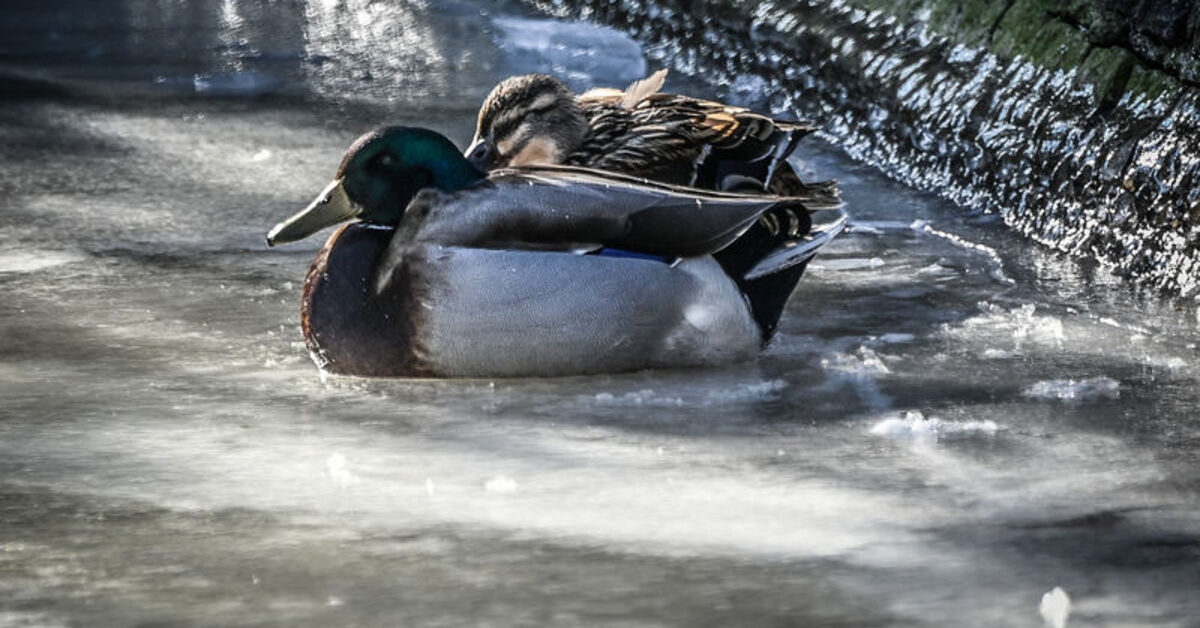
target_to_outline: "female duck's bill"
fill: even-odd
[[[479,377],[564,375],[720,364],[751,359],[766,339],[808,261],[845,223],[838,211],[809,230],[802,245],[786,247],[797,253],[784,260],[757,231],[759,215],[797,203],[795,199],[725,194],[643,183],[630,178],[575,168],[555,167],[499,172],[485,180],[446,139],[426,130],[391,127],[368,134],[350,149],[335,179],[308,208],[271,231],[272,243],[294,240],[337,220],[360,218],[333,233],[308,272],[302,299],[302,325],[309,350],[322,369],[354,375]],[[722,250],[736,253],[719,262],[710,254]],[[642,254],[634,256],[607,256],[612,249]]]

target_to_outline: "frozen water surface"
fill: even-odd
[[[0,626],[182,625],[843,626],[1189,626],[1200,616],[1200,496],[1195,308],[1132,293],[1097,269],[1073,264],[1016,238],[994,221],[896,185],[824,145],[804,146],[805,168],[843,181],[853,224],[813,265],[781,321],[779,336],[758,362],[721,369],[542,380],[416,381],[321,377],[305,354],[298,324],[298,290],[320,238],[268,251],[262,234],[321,189],[352,138],[382,119],[437,127],[461,143],[470,137],[477,101],[505,71],[512,25],[537,16],[465,3],[431,6],[382,3],[113,3],[133,16],[157,7],[165,25],[127,21],[102,32],[27,2],[0,26],[21,33],[29,54],[3,53],[22,74],[53,78],[56,86],[5,90],[0,120],[0,471]],[[158,93],[157,77],[252,72],[278,80],[275,96]],[[200,43],[170,59],[144,58],[127,41],[172,42],[171,7],[191,6]],[[538,24],[570,47],[587,39],[583,26]],[[418,43],[390,46],[397,24]]]

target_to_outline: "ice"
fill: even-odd
[[[834,387],[845,385],[851,386],[865,403],[874,408],[884,408],[890,404],[890,398],[881,391],[877,381],[878,377],[891,372],[880,356],[870,348],[863,346],[851,353],[836,353],[821,359],[821,367],[830,375],[830,384]]]
[[[918,220],[911,225],[913,229],[942,239],[956,246],[966,250],[978,253],[985,257],[990,267],[989,275],[998,282],[1007,285],[1013,285],[1017,283],[1005,273],[1003,261],[998,251],[994,248],[968,239],[962,236],[943,230],[935,228],[926,221]]]
[[[1012,335],[1017,341],[1019,346],[1024,340],[1031,340],[1037,343],[1061,346],[1064,339],[1064,332],[1063,325],[1060,319],[1053,317],[1034,317],[1035,308],[1033,305],[1026,305],[1015,313],[1015,319],[1016,325]]]
[[[648,389],[618,395],[608,392],[597,393],[594,397],[596,405],[616,405],[670,407],[681,407],[684,403],[683,398],[672,396],[662,396]]]
[[[596,406],[619,406],[661,408],[694,407],[710,407],[725,404],[774,398],[789,385],[783,379],[771,379],[725,386],[718,386],[711,390],[704,391],[702,395],[680,395],[657,391],[652,389],[644,389],[620,394],[604,391],[590,397]]]
[[[812,264],[812,268],[817,269],[839,271],[849,271],[878,268],[883,266],[887,263],[880,257],[872,257],[870,258],[830,258],[824,259],[820,258]]]
[[[919,411],[903,411],[899,415],[880,420],[870,428],[870,433],[874,435],[897,438],[910,438],[920,440],[937,440],[943,438],[967,437],[976,435],[991,436],[997,433],[999,426],[992,420],[958,422],[946,421],[936,417],[927,418]]]
[[[899,333],[893,332],[891,333],[886,333],[877,338],[877,342],[884,344],[900,344],[913,342],[916,338],[915,334],[908,333]]]
[[[1175,356],[1171,356],[1163,359],[1149,359],[1148,364],[1159,366],[1171,371],[1181,371],[1188,368],[1188,363],[1185,359]]]
[[[232,97],[259,96],[268,94],[278,89],[281,83],[277,78],[266,74],[254,72],[226,72],[222,73],[198,74],[193,77],[193,87],[196,93],[213,96]]]
[[[1101,376],[1082,380],[1067,379],[1039,381],[1025,388],[1022,392],[1024,396],[1037,399],[1059,400],[1074,402],[1092,401],[1102,399],[1116,399],[1120,397],[1120,385],[1118,381],[1108,377]]]
[[[515,493],[518,487],[518,483],[510,477],[502,475],[497,475],[487,480],[484,485],[485,491],[493,493]]]
[[[1036,304],[1023,304],[1010,309],[991,303],[982,303],[978,306],[981,314],[968,319],[954,327],[947,328],[947,333],[954,337],[992,344],[983,350],[1019,352],[1028,346],[1061,348],[1066,339],[1063,321],[1057,316],[1039,314]],[[1011,345],[1011,348],[993,346],[997,343]]]
[[[358,478],[348,470],[346,458],[340,453],[334,452],[326,462],[326,471],[327,475],[336,487],[343,490],[358,482]]]
[[[1071,601],[1066,592],[1060,587],[1057,587],[1043,595],[1039,607],[1039,611],[1047,628],[1065,628],[1071,609]]]
[[[908,231],[914,229],[914,223],[897,220],[860,220],[856,219],[849,223],[849,233],[861,233],[875,235],[879,235],[887,232],[904,231]]]
[[[564,22],[546,19],[504,17],[495,19],[497,46],[505,52],[511,65],[522,68],[522,72],[539,72],[557,75],[578,91],[597,86],[612,86],[623,87],[631,82],[646,77],[647,65],[640,46],[627,35],[614,29],[583,22]]]
[[[827,372],[841,374],[853,379],[859,379],[872,378],[876,376],[889,373],[890,370],[876,352],[866,347],[859,347],[855,352],[847,354],[843,353],[835,354],[823,359],[820,364]]]
[[[712,404],[770,398],[787,387],[787,381],[779,379],[773,379],[750,384],[744,384],[725,389],[720,389],[707,392],[705,396],[706,400]]]
[[[66,251],[29,250],[22,251],[18,250],[0,253],[0,273],[30,273],[58,266],[82,261],[87,258],[78,253]]]
[[[924,277],[951,277],[959,274],[956,270],[946,265],[944,261],[939,260],[939,262],[926,266],[916,271],[916,275]]]
[[[8,628],[30,627],[47,628],[66,628],[69,624],[64,621],[44,613],[28,612],[13,610],[0,610],[0,626]]]

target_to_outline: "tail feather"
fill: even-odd
[[[767,221],[760,220],[729,246],[713,255],[748,299],[751,312],[760,330],[761,338],[764,345],[770,340],[788,300],[812,258],[844,228],[846,217],[840,209],[809,212],[799,200],[782,203],[768,211],[767,216],[780,220],[796,220],[801,222],[786,228],[778,225],[773,228]]]
[[[762,257],[744,276],[746,280],[753,280],[777,273],[810,260],[822,247],[830,242],[844,229],[847,218],[845,214],[839,211],[832,219],[822,224],[814,225],[811,231],[798,238],[784,240]]]
[[[836,180],[829,180],[806,183],[799,179],[794,170],[785,161],[775,172],[766,189],[769,194],[780,196],[795,197],[801,199],[807,209],[814,211],[842,208],[844,205],[839,184]]]
[[[622,96],[618,106],[624,109],[632,109],[644,100],[659,92],[669,71],[665,68],[655,72],[648,77],[631,83]]]

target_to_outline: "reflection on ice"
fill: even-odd
[[[979,308],[980,314],[966,320],[958,326],[945,328],[945,334],[978,343],[983,342],[991,344],[985,349],[992,352],[988,357],[1003,355],[995,352],[1010,349],[1017,353],[1030,345],[1055,348],[1061,348],[1066,339],[1062,320],[1056,316],[1038,314],[1036,304],[1026,304],[1010,309],[990,303],[980,303]]]
[[[1039,611],[1047,628],[1065,628],[1071,609],[1070,599],[1066,592],[1060,587],[1057,587],[1043,595],[1039,607]]]
[[[845,271],[849,271],[872,268],[878,268],[887,264],[883,259],[878,257],[866,258],[850,258],[840,258],[825,260],[819,258],[812,263],[811,267],[822,270]]]
[[[706,551],[784,556],[834,556],[850,552],[872,562],[875,550],[863,553],[865,539],[888,538],[889,544],[904,536],[878,518],[884,512],[907,521],[923,515],[889,496],[837,487],[815,478],[793,477],[785,466],[775,470],[742,468],[717,441],[684,439],[663,435],[641,438],[588,426],[531,425],[512,434],[512,427],[476,425],[477,436],[439,430],[428,439],[345,425],[304,421],[290,431],[271,418],[243,427],[211,421],[200,431],[181,423],[174,428],[153,418],[128,417],[104,431],[56,442],[35,434],[20,437],[23,452],[9,463],[29,464],[36,455],[42,482],[115,498],[147,501],[189,511],[253,507],[322,525],[412,530],[444,522],[621,546],[668,555]],[[114,461],[82,481],[58,474],[80,448]],[[763,444],[770,458],[782,460],[780,450],[806,450],[803,441],[786,438]]]
[[[639,45],[627,35],[610,28],[587,23],[505,16],[486,17],[484,12],[466,4],[435,7],[409,3],[384,3],[355,0],[347,2],[308,1],[305,13],[306,52],[304,69],[310,86],[320,95],[337,100],[431,106],[462,105],[478,106],[493,83],[506,75],[534,72],[553,73],[565,79],[571,87],[580,90],[596,86],[623,86],[646,75],[647,65]]]
[[[307,84],[317,95],[339,101],[386,103],[417,107],[462,107],[466,102],[479,103],[486,93],[479,84],[490,82],[496,50],[487,34],[487,23],[478,10],[468,5],[436,7],[421,3],[388,3],[359,0],[340,2],[309,0],[305,6],[304,34]]]
[[[900,437],[935,440],[949,438],[960,438],[974,435],[993,436],[999,430],[999,426],[992,420],[974,421],[946,421],[936,417],[926,418],[920,411],[905,411],[896,416],[880,420],[870,428],[870,433],[877,436]]]
[[[537,72],[554,74],[564,80],[573,90],[580,91],[599,86],[622,87],[647,75],[647,65],[640,46],[627,35],[613,29],[584,22],[565,22],[548,19],[502,17],[494,19],[497,46],[507,54],[506,66],[515,74]]]
[[[1024,396],[1032,398],[1078,402],[1084,402],[1105,399],[1116,399],[1120,397],[1120,385],[1118,381],[1108,377],[1095,377],[1081,380],[1053,380],[1037,382],[1025,388],[1022,392]]]
[[[867,346],[861,346],[851,352],[845,353],[837,352],[822,358],[819,365],[830,375],[830,385],[835,388],[845,384],[851,386],[869,407],[878,409],[890,405],[890,398],[882,393],[877,379],[891,372],[879,354]]]
[[[484,484],[484,489],[489,492],[494,493],[512,493],[517,491],[518,485],[514,479],[503,475],[497,475],[487,480]]]
[[[86,257],[79,253],[70,251],[30,250],[25,249],[0,252],[0,273],[31,273],[62,265],[84,261]]]
[[[213,96],[258,96],[270,93],[279,87],[281,82],[277,77],[255,72],[229,72],[214,74],[210,73],[194,75],[193,85],[196,92]]]
[[[1014,285],[1015,281],[1004,273],[1004,264],[998,252],[992,247],[978,242],[974,242],[964,237],[935,228],[926,221],[918,221],[913,224],[913,229],[941,238],[959,247],[982,254],[988,261],[991,266],[990,274],[998,283],[1006,285]]]
[[[786,381],[778,379],[747,383],[737,383],[730,387],[710,390],[689,390],[666,393],[657,392],[652,389],[644,389],[617,395],[610,392],[602,392],[594,395],[595,404],[603,406],[689,407],[696,408],[706,408],[738,402],[762,401],[776,398],[788,385]],[[684,395],[675,394],[683,391]]]
[[[326,472],[329,479],[338,489],[343,490],[358,482],[358,477],[348,470],[346,458],[341,453],[335,452],[326,460]]]

